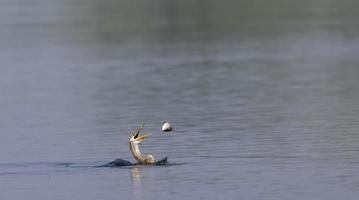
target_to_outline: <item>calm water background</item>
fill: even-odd
[[[157,0],[153,1],[67,0],[0,0],[0,199],[20,200],[77,199],[264,199],[358,199],[359,193],[359,27],[358,0],[254,1],[177,1]],[[146,123],[145,130],[153,134],[142,146],[143,151],[152,153],[158,158],[168,156],[173,165],[161,167],[141,167],[109,169],[92,167],[120,157],[134,162],[127,147],[128,135],[141,121]],[[160,125],[164,119],[173,122],[175,133],[166,135],[160,133]]]

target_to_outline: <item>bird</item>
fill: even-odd
[[[141,135],[139,134],[143,128],[143,125],[141,125],[141,127],[135,132],[137,133],[132,134],[130,138],[129,143],[130,150],[134,158],[137,160],[138,164],[156,164],[157,160],[155,159],[153,155],[149,154],[147,155],[143,154],[140,150],[139,145],[141,143],[147,138],[149,137],[149,134],[143,134]]]
[[[165,121],[164,122],[162,126],[162,131],[164,132],[168,132],[172,131],[172,126],[169,122]]]
[[[150,154],[144,154],[140,151],[139,144],[140,144],[151,135],[144,133],[145,134],[140,134],[143,128],[144,124],[140,124],[142,125],[133,133],[130,133],[129,144],[130,152],[137,162],[138,163],[132,163],[129,161],[122,159],[116,159],[106,164],[98,166],[96,167],[121,167],[126,166],[147,165],[166,165],[168,164],[167,157],[164,158],[160,160],[156,160],[154,156]]]

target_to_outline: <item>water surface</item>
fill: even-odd
[[[16,200],[75,199],[317,199],[357,199],[359,192],[359,121],[359,67],[359,27],[356,1],[281,1],[268,3],[260,1],[150,1],[47,1],[43,0],[11,1],[1,0],[0,5],[0,137],[0,198]],[[143,151],[152,153],[159,159],[168,155],[173,165],[157,167],[147,166],[116,168],[93,168],[119,157],[134,162],[128,148],[128,134],[142,122],[146,122],[145,131],[152,133],[150,139],[142,144]],[[171,121],[175,130],[172,134],[161,134],[159,125],[165,120]]]

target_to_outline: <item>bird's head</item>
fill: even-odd
[[[140,135],[139,133],[137,134],[136,134],[130,137],[130,142],[135,144],[139,144],[145,140],[145,139],[149,137],[149,134],[144,134]]]
[[[139,129],[136,129],[138,130],[134,133],[131,133],[130,136],[130,142],[135,144],[139,144],[145,140],[145,139],[149,137],[149,134],[143,133],[145,134],[140,135],[140,133],[143,128],[143,123]]]

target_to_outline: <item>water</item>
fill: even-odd
[[[358,57],[359,47],[358,4],[355,0],[340,1],[283,1],[273,2],[251,1],[134,1],[47,1],[43,0],[21,1],[1,0],[0,5],[0,137],[0,199],[44,199],[283,199],[357,199],[359,188],[359,120]],[[134,162],[128,148],[128,134],[144,121],[145,131],[153,134],[142,146],[143,151],[154,155],[159,159],[169,155],[170,166],[147,166],[116,168],[93,168],[119,157]],[[161,123],[165,120],[171,121],[175,130],[172,134],[160,133]]]

